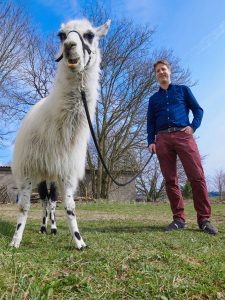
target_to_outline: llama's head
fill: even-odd
[[[103,25],[95,29],[87,19],[80,20],[70,21],[66,24],[62,24],[61,28],[58,34],[61,42],[61,47],[60,52],[56,61],[60,61],[62,59],[64,64],[73,72],[80,72],[94,64],[99,55],[98,42],[99,38],[106,35],[110,26],[111,21],[109,20]]]

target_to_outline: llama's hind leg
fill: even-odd
[[[42,201],[43,213],[42,217],[42,221],[40,229],[40,233],[47,233],[47,229],[48,215],[48,209],[49,203],[48,194],[48,190],[46,181],[42,181],[38,186],[38,190],[40,197]]]
[[[23,234],[30,206],[30,198],[32,190],[32,185],[30,181],[28,180],[24,184],[23,183],[19,189],[19,199],[18,203],[19,209],[19,213],[17,219],[16,231],[15,232],[12,240],[10,245],[14,247],[18,248],[22,239]]]
[[[55,183],[52,182],[50,186],[50,190],[49,201],[50,210],[49,215],[50,213],[51,227],[51,233],[52,235],[56,235],[57,233],[57,228],[56,223],[55,212],[57,200],[57,189]]]
[[[75,211],[75,202],[73,198],[74,190],[74,189],[69,188],[65,188],[64,192],[65,210],[69,226],[70,231],[74,241],[75,241],[76,245],[79,250],[81,250],[86,247],[86,245],[83,240],[80,234],[77,223]]]

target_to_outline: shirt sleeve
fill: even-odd
[[[193,119],[190,126],[191,126],[194,131],[200,126],[203,116],[203,110],[200,105],[199,105],[190,88],[185,86],[185,97],[188,108],[192,111],[193,115]]]
[[[147,132],[148,138],[147,136],[148,144],[149,145],[155,143],[155,120],[153,106],[152,99],[150,96],[149,102],[147,116]]]

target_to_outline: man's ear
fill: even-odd
[[[110,18],[105,24],[100,26],[96,29],[96,33],[99,37],[106,36],[110,26],[111,22]]]

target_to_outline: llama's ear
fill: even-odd
[[[110,26],[111,22],[110,18],[104,25],[102,25],[96,29],[96,32],[99,37],[106,36]]]

